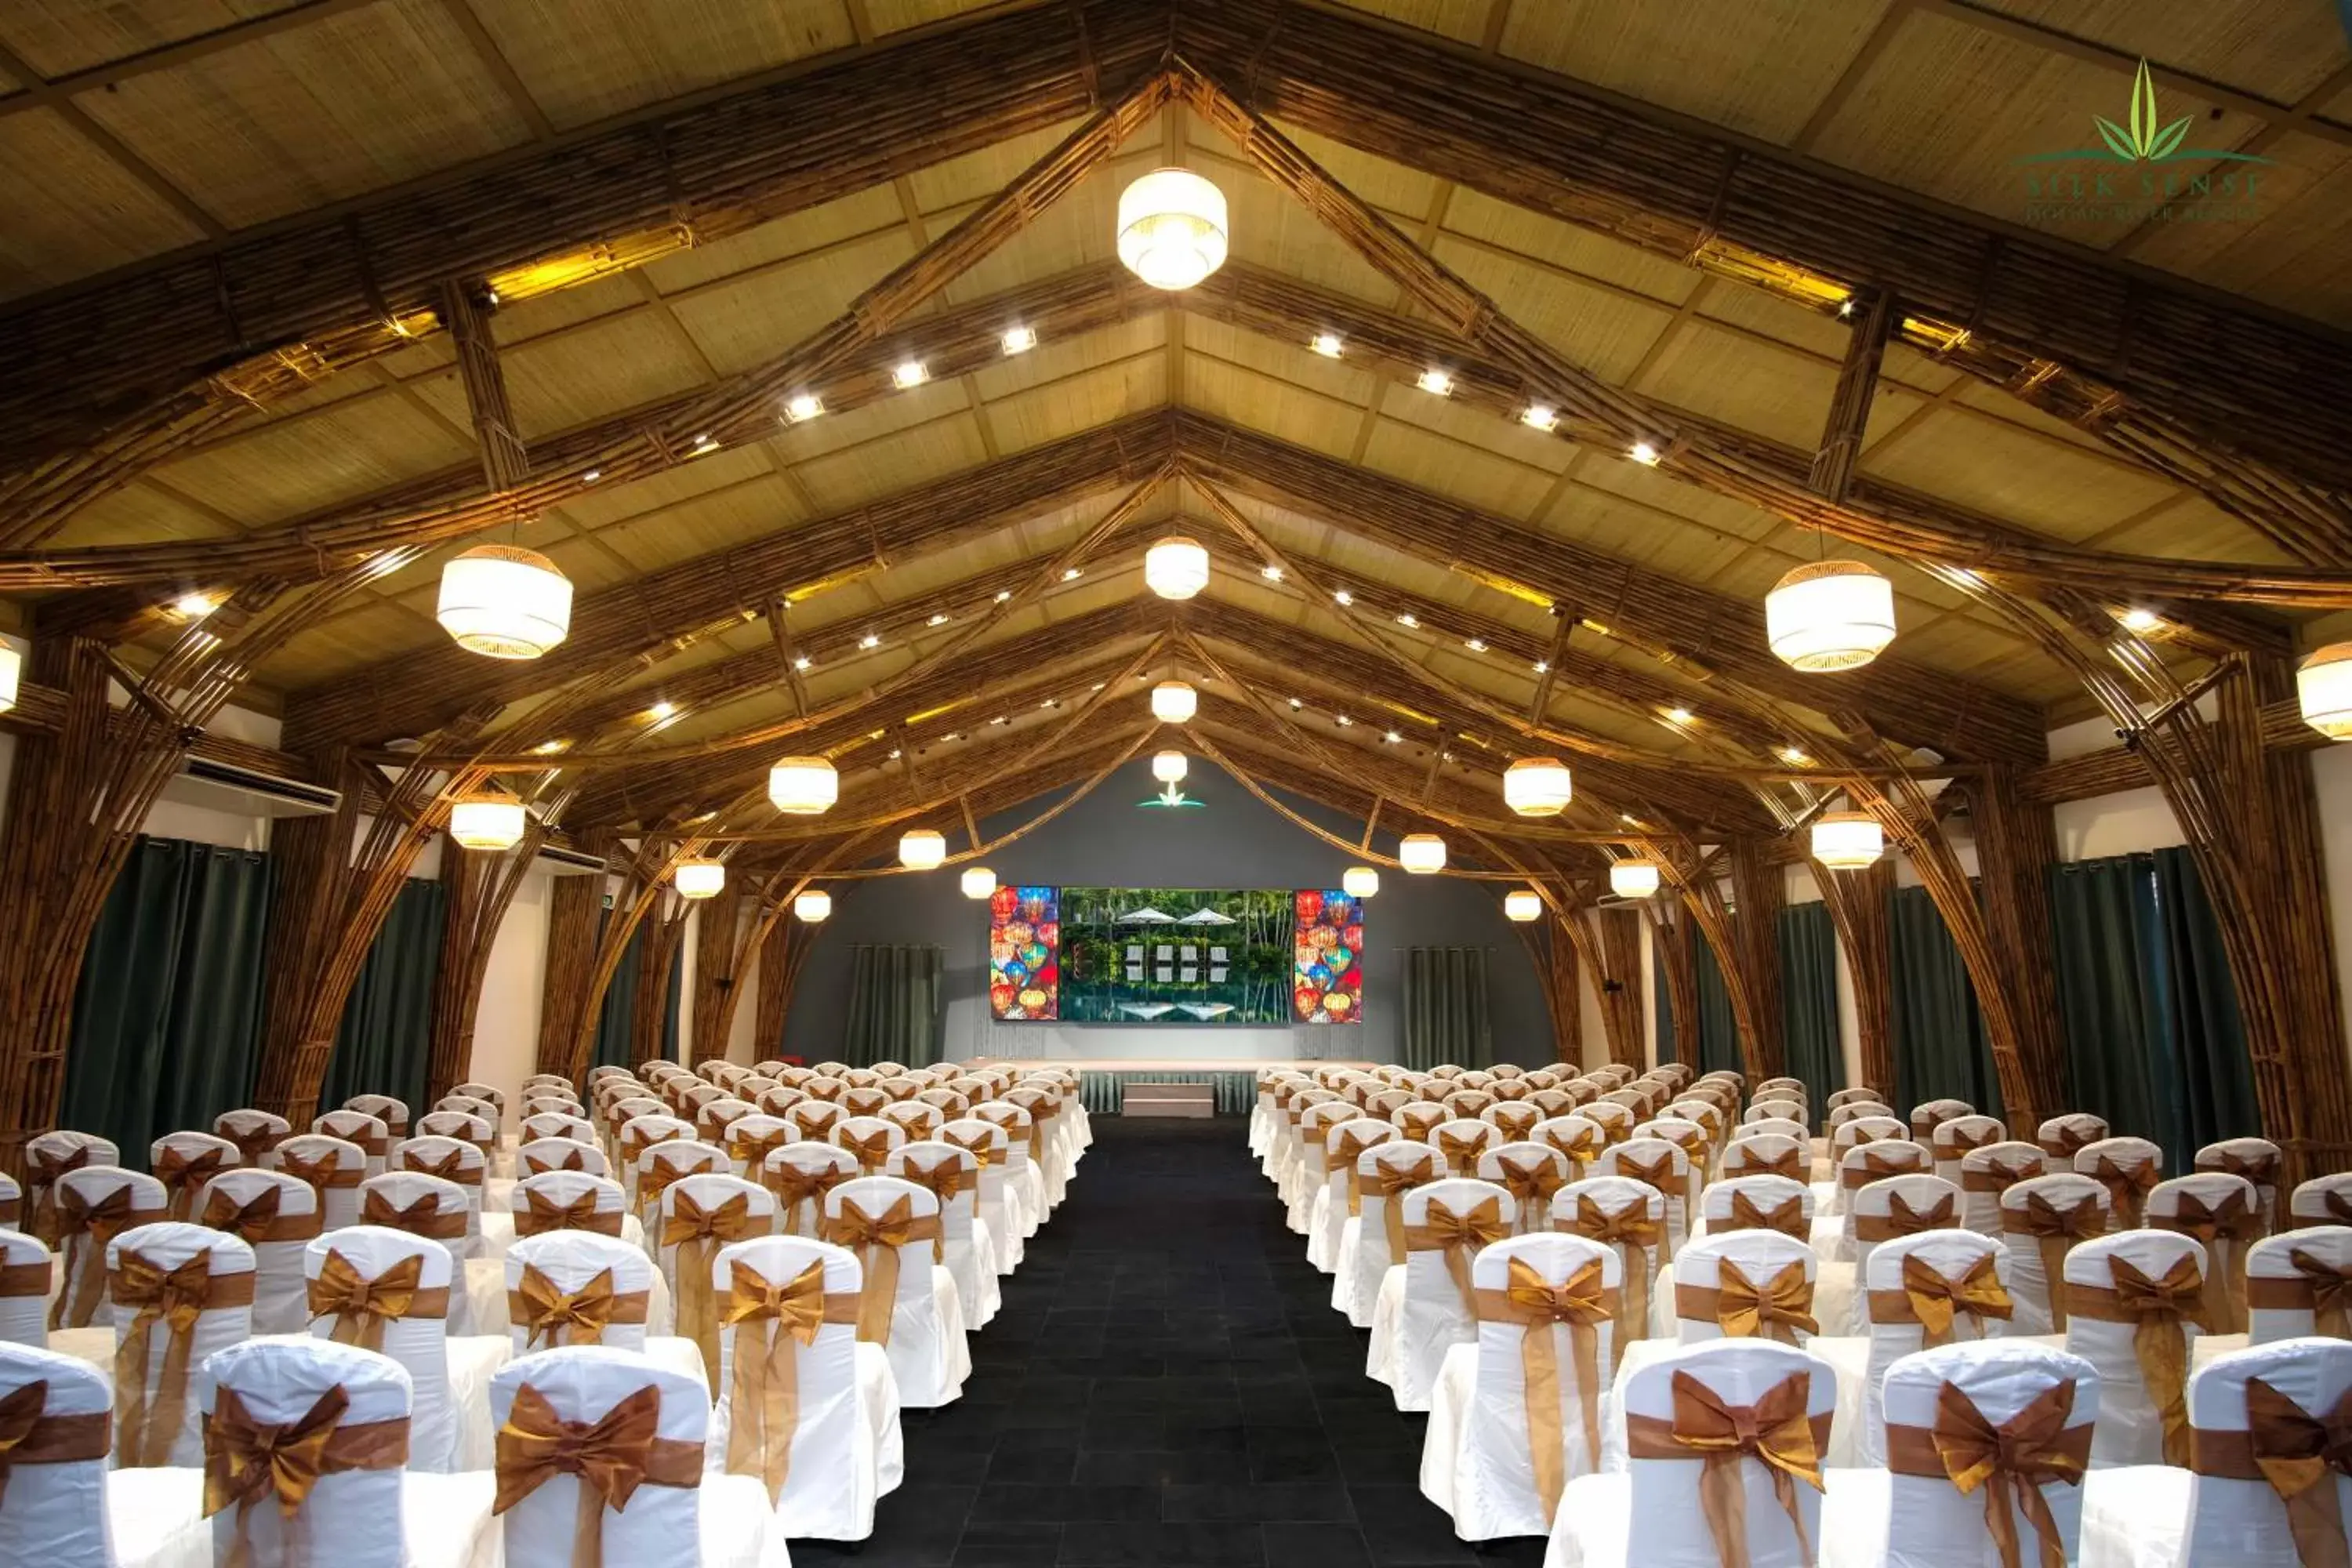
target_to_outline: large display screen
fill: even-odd
[[[1287,890],[1138,889],[1076,887],[1059,889],[1062,949],[1060,1016],[1064,1021],[1121,1024],[1265,1025],[1288,1022],[1293,915],[1292,896]]]

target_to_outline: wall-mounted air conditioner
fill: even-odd
[[[543,867],[551,874],[559,876],[604,874],[609,868],[603,857],[561,847],[546,846],[538,850],[534,863]]]
[[[184,762],[182,772],[164,787],[163,798],[237,816],[279,817],[330,814],[339,808],[343,795],[337,790],[198,755],[191,755]]]

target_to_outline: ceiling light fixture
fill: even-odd
[[[17,649],[0,644],[0,713],[12,710],[17,705],[21,679],[22,655]]]
[[[1613,861],[1610,868],[1610,880],[1612,892],[1624,898],[1646,898],[1655,894],[1660,885],[1660,868],[1657,862],[1642,857]]]
[[[1336,359],[1342,357],[1344,347],[1342,339],[1335,333],[1325,331],[1314,334],[1309,343],[1312,352],[1323,357]]]
[[[960,887],[964,898],[976,900],[989,899],[993,895],[997,886],[997,876],[989,867],[973,865],[963,869],[960,878]]]
[[[1441,368],[1432,367],[1422,372],[1416,381],[1417,387],[1423,392],[1439,396],[1447,396],[1453,389],[1453,381],[1450,374]]]
[[[1065,570],[1062,575],[1062,582],[1072,582],[1079,579],[1083,574],[1083,569],[1074,566]]]
[[[1488,650],[1488,645],[1482,639],[1475,637],[1465,639],[1464,647],[1472,653],[1483,654]]]
[[[1517,923],[1531,922],[1540,918],[1542,911],[1542,900],[1538,892],[1529,889],[1516,889],[1507,893],[1504,902],[1504,909],[1507,919]]]
[[[1352,595],[1348,590],[1340,589],[1334,591],[1332,597],[1337,604],[1344,607],[1351,605],[1354,602]]]
[[[2144,634],[2155,631],[2166,624],[2162,616],[2145,607],[2134,606],[2122,611],[2116,617],[2120,625],[2126,630],[2136,634]]]
[[[666,700],[657,700],[647,710],[647,717],[656,723],[674,718],[677,710],[673,703]]]
[[[1529,757],[1513,762],[1504,772],[1503,791],[1507,805],[1517,816],[1544,817],[1559,816],[1573,800],[1572,773],[1568,764],[1554,757]]]
[[[2352,739],[2352,640],[2325,646],[2306,657],[2298,667],[2296,681],[2299,712],[2305,722],[2335,741]]]
[[[462,648],[488,657],[507,659],[536,659],[568,636],[573,585],[546,555],[513,544],[475,545],[446,563],[440,580],[436,618]]]
[[[1151,773],[1156,781],[1165,784],[1180,783],[1188,775],[1188,758],[1180,751],[1167,750],[1156,752],[1151,761]]]
[[[1884,832],[1878,821],[1864,812],[1828,813],[1815,821],[1811,829],[1811,855],[1819,863],[1832,869],[1861,869],[1874,864],[1884,853]]]
[[[1125,187],[1118,203],[1117,248],[1120,261],[1150,287],[1178,291],[1196,285],[1223,264],[1228,250],[1228,213],[1225,198],[1215,184],[1183,168],[1168,167],[1147,174]]]
[[[1284,581],[1285,573],[1280,566],[1269,563],[1261,567],[1260,575],[1266,581],[1278,584]]]
[[[193,592],[182,595],[175,600],[173,607],[176,614],[189,620],[200,620],[210,616],[217,606],[218,602],[210,595],[200,592]]]
[[[1646,439],[1634,441],[1627,455],[1633,461],[1643,466],[1656,467],[1662,460],[1662,453],[1654,445]]]
[[[793,664],[795,670],[804,672],[813,668],[813,661],[808,656],[800,655],[793,658]]]
[[[681,898],[692,900],[706,900],[714,897],[724,889],[727,869],[723,862],[705,858],[683,858],[676,864],[673,872],[674,886]]]
[[[1001,337],[1002,352],[1008,356],[1027,353],[1037,345],[1038,340],[1035,329],[1024,325],[1017,325],[1006,330]]]
[[[870,632],[860,637],[857,646],[860,649],[869,651],[878,648],[881,645],[882,639],[878,633]]]
[[[791,396],[786,405],[786,416],[789,423],[799,424],[814,418],[824,413],[824,405],[816,394],[803,392]]]
[[[1403,837],[1399,845],[1399,860],[1403,869],[1411,875],[1429,875],[1442,871],[1446,865],[1447,852],[1445,842],[1437,836],[1430,834],[1413,834]]]
[[[1416,616],[1408,611],[1396,616],[1395,619],[1398,624],[1410,629],[1418,629],[1420,624]]]
[[[1155,595],[1166,600],[1185,601],[1198,595],[1210,581],[1210,558],[1207,549],[1196,541],[1180,535],[1160,539],[1147,550],[1144,559],[1144,581]]]
[[[1155,719],[1164,723],[1180,724],[1190,721],[1197,710],[1197,694],[1191,685],[1179,679],[1155,684],[1150,695],[1150,710]]]
[[[771,767],[768,790],[772,805],[786,815],[819,816],[835,805],[838,797],[838,773],[834,764],[823,756],[788,756],[776,761]]]
[[[820,889],[800,893],[794,900],[794,913],[799,920],[808,923],[819,923],[827,919],[832,911],[832,900],[829,893]]]
[[[1351,866],[1343,872],[1341,882],[1342,889],[1348,894],[1360,900],[1377,896],[1381,881],[1377,869],[1368,866]]]
[[[1556,430],[1559,421],[1557,411],[1549,405],[1533,403],[1521,413],[1520,423],[1547,434]]]
[[[903,867],[915,870],[928,870],[942,865],[947,855],[944,837],[934,829],[915,829],[903,834],[898,843],[898,858]]]
[[[1692,711],[1685,708],[1677,706],[1667,710],[1663,716],[1667,722],[1677,725],[1685,725],[1691,723],[1695,717]]]
[[[1892,584],[1885,575],[1864,563],[1849,560],[1826,560],[1801,566],[1785,574],[1765,599],[1768,639],[1774,655],[1798,670],[1811,673],[1843,671],[1869,664],[1896,634]]]
[[[930,378],[928,367],[924,361],[911,359],[899,363],[893,371],[894,384],[900,390],[910,389],[924,384]]]
[[[509,849],[522,839],[527,825],[524,806],[519,799],[496,792],[461,797],[452,805],[449,825],[450,837],[466,849],[495,852]]]

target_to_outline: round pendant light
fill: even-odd
[[[0,644],[0,711],[6,711],[17,706],[22,661],[22,655],[14,648]]]
[[[504,795],[486,794],[463,797],[452,805],[449,826],[450,837],[464,848],[488,851],[503,851],[520,842],[526,828],[525,810],[520,801]]]
[[[772,763],[769,779],[770,801],[781,811],[791,815],[811,816],[823,814],[837,802],[838,774],[832,762],[821,756],[788,756]]]
[[[682,898],[698,900],[712,898],[723,889],[726,879],[725,863],[713,859],[698,858],[679,860],[674,868],[673,879],[677,891]]]
[[[1883,574],[1859,561],[1833,560],[1802,565],[1788,573],[1766,597],[1767,637],[1773,654],[1797,669],[1809,672],[1838,671],[1867,665],[1895,637],[1895,624],[1892,585]]]
[[[1440,837],[1429,834],[1412,834],[1402,838],[1399,849],[1399,859],[1402,868],[1410,874],[1425,875],[1442,871],[1446,865],[1447,854],[1445,843]]]
[[[1504,792],[1507,805],[1518,816],[1536,817],[1559,816],[1572,800],[1572,774],[1568,765],[1555,758],[1526,758],[1514,762],[1507,768],[1504,778]]]
[[[916,829],[902,835],[898,847],[898,856],[901,865],[910,869],[926,870],[936,868],[943,863],[946,856],[946,845],[942,835],[934,830]]]
[[[1153,688],[1150,697],[1150,707],[1154,717],[1161,722],[1178,724],[1190,721],[1197,710],[1197,694],[1192,687],[1182,681],[1162,681]]]
[[[2305,658],[2297,669],[2297,688],[2300,715],[2307,724],[2334,740],[2352,739],[2352,640],[2322,647]],[[0,683],[12,679],[0,675]]]
[[[1171,600],[1187,600],[1196,595],[1207,585],[1210,576],[1210,559],[1206,548],[1190,538],[1172,536],[1160,540],[1149,548],[1144,558],[1145,583],[1157,596]]]
[[[822,889],[812,889],[800,894],[795,898],[793,907],[796,917],[804,922],[816,923],[826,920],[832,911],[832,900],[829,893]]]
[[[1624,898],[1647,898],[1656,893],[1660,885],[1660,868],[1657,862],[1645,858],[1628,858],[1613,861],[1609,871],[1612,893]]]
[[[462,647],[488,657],[509,659],[537,658],[564,639],[568,631],[573,592],[572,584],[547,556],[515,545],[485,544],[472,547],[446,563],[440,583],[436,618]]]
[[[1366,866],[1349,867],[1343,873],[1340,885],[1346,893],[1360,900],[1376,896],[1380,887],[1380,877],[1376,868]]]
[[[982,866],[974,866],[964,868],[960,879],[961,890],[968,900],[985,900],[991,898],[997,888],[997,877],[992,868]]]
[[[1507,918],[1513,921],[1521,923],[1531,922],[1540,918],[1543,906],[1539,894],[1533,890],[1520,889],[1508,892],[1506,896],[1504,906]]]
[[[1880,822],[1864,812],[1828,813],[1815,821],[1811,831],[1811,855],[1822,865],[1834,869],[1862,869],[1874,863],[1884,854],[1884,835]]]
[[[1155,170],[1128,185],[1118,203],[1117,248],[1121,262],[1150,286],[1171,291],[1192,288],[1217,269],[1226,258],[1228,237],[1227,205],[1222,192],[1210,181],[1187,170],[1173,167]]]
[[[1181,783],[1188,774],[1188,759],[1182,752],[1168,750],[1156,752],[1151,761],[1151,770],[1154,779],[1164,784]]]

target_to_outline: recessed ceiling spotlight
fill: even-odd
[[[656,721],[666,721],[675,716],[677,710],[673,703],[666,700],[660,700],[656,701],[647,710],[648,717]]]
[[[935,613],[928,618],[927,625],[935,627],[947,624],[950,618],[946,613]]]
[[[1420,624],[1415,616],[1410,612],[1398,614],[1395,617],[1397,624],[1410,629],[1417,629]]]
[[[1439,396],[1448,395],[1453,388],[1453,381],[1450,374],[1441,368],[1432,367],[1423,371],[1417,379],[1416,385],[1424,392]]]
[[[788,422],[796,424],[817,417],[825,411],[821,397],[813,393],[803,392],[793,395],[787,401],[785,413]]]
[[[1328,331],[1314,333],[1309,344],[1312,352],[1323,357],[1334,359],[1341,358],[1343,352],[1343,342],[1338,334]]]
[[[922,360],[911,359],[898,364],[893,371],[894,384],[902,391],[920,385],[930,378],[927,364]]]
[[[1482,654],[1487,651],[1487,645],[1480,638],[1473,637],[1465,640],[1464,647],[1470,651]]]
[[[1006,330],[1002,336],[1001,342],[1003,353],[1009,356],[1026,353],[1036,346],[1038,340],[1035,329],[1026,326],[1015,326]]]
[[[706,433],[697,436],[690,448],[689,455],[698,457],[717,451],[721,444],[710,434]]]
[[[1335,715],[1335,723],[1341,727],[1351,727],[1354,722],[1351,717],[1345,714]]]
[[[794,658],[793,661],[793,667],[796,670],[804,672],[812,668],[813,662],[808,656],[801,655]]]
[[[181,595],[174,601],[173,608],[176,614],[190,620],[200,620],[211,615],[217,607],[218,602],[211,595],[199,592],[192,592]]]
[[[1677,706],[1667,710],[1664,716],[1668,721],[1676,724],[1688,724],[1693,721],[1694,713],[1685,708]]]
[[[1288,707],[1294,710],[1301,710],[1304,706],[1302,698],[1293,697],[1288,700]]]
[[[1082,568],[1073,566],[1065,570],[1062,575],[1063,582],[1070,582],[1077,580],[1083,575]]]
[[[581,483],[587,485],[593,485],[599,482],[603,477],[601,468],[592,468],[581,475]]]
[[[2166,625],[2163,617],[2145,607],[2134,606],[2125,610],[2116,618],[2124,628],[2136,634],[2142,634],[2153,631]]]
[[[1280,584],[1284,579],[1284,570],[1277,565],[1268,564],[1261,567],[1261,577],[1267,581]]]
[[[1383,738],[1386,743],[1394,744],[1401,743],[1402,740],[1402,734],[1394,731],[1385,731]]]
[[[861,649],[869,651],[877,648],[883,640],[878,633],[870,632],[860,637],[857,647]]]
[[[1334,592],[1332,597],[1337,604],[1344,607],[1353,605],[1352,594],[1344,589],[1340,589]]]
[[[1547,660],[1537,660],[1532,662],[1531,667],[1532,672],[1538,675],[1546,674],[1550,668]]]
[[[1010,601],[1013,595],[1011,590],[1003,590],[997,593],[994,597],[994,602],[1001,604]]]
[[[1548,433],[1554,431],[1559,424],[1558,411],[1548,405],[1539,404],[1531,404],[1521,414],[1519,422],[1532,428]]]
[[[1808,764],[1811,760],[1808,754],[1801,749],[1792,745],[1780,747],[1778,753],[1781,760],[1792,766],[1802,766]]]
[[[1634,442],[1627,453],[1631,460],[1644,466],[1656,466],[1662,461],[1662,453],[1651,441],[1644,439]]]

